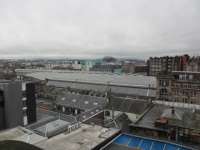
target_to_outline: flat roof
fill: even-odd
[[[2,131],[1,133],[0,131],[0,141],[7,140],[15,140],[24,142],[32,144],[34,144],[41,141],[45,140],[46,138],[39,135],[23,127],[18,127],[14,128]]]
[[[63,72],[47,71],[49,72],[42,71],[41,72],[37,72],[28,74],[25,76],[31,77],[42,80],[48,79],[57,80],[69,81],[76,82],[84,82],[88,83],[105,84],[113,85],[132,86],[141,86],[148,87],[150,86],[154,88],[156,87],[156,78],[151,76],[135,75],[126,75],[128,74],[120,75],[115,74],[99,73],[88,72],[74,71]]]
[[[63,133],[54,137],[36,144],[36,146],[37,146],[45,150],[79,150],[90,150],[98,145],[110,137],[113,136],[119,132],[119,130],[117,129],[109,128],[104,128],[100,126],[95,125],[93,126],[91,125],[81,124],[81,127],[72,132],[68,134]]]

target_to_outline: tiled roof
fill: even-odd
[[[112,108],[116,111],[126,112],[129,113],[140,114],[144,112],[151,104],[151,103],[146,101],[140,100],[127,99],[123,98],[113,97],[110,102],[107,106],[107,109],[112,109]]]
[[[69,93],[62,95],[57,98],[56,103],[58,105],[62,105],[62,106],[78,108],[83,110],[87,110],[97,107],[101,107],[105,105],[106,103],[106,98],[102,97],[91,96],[87,95],[81,95]]]

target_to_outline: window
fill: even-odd
[[[110,111],[105,111],[105,116],[110,116]]]
[[[85,100],[84,104],[88,104],[90,102],[86,101]]]
[[[189,75],[189,80],[192,80],[193,79],[193,75]]]
[[[75,103],[75,102],[78,100],[74,99],[71,101]]]
[[[160,89],[160,95],[167,95],[168,91],[167,93],[167,89]]]
[[[179,76],[179,80],[182,80],[183,78],[181,74]]]
[[[98,105],[98,103],[96,102],[94,102],[93,105]]]

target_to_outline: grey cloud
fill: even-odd
[[[97,57],[105,55],[124,56],[129,56],[140,58],[146,58],[153,54],[158,55],[162,55],[173,52],[173,54],[185,53],[198,54],[200,46],[200,0],[167,0],[163,1],[159,0],[129,0],[61,0],[12,0],[0,0],[0,52],[1,56],[25,56],[33,56],[37,57],[42,56],[67,56]]]

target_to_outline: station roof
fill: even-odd
[[[108,85],[106,84],[112,85],[131,86],[151,87],[155,88],[156,86],[156,78],[151,76],[135,75],[122,75],[103,73],[85,72],[77,71],[73,71],[57,72],[53,71],[51,72],[38,72],[32,73],[25,75],[27,76],[42,80],[48,79],[57,80],[70,81],[77,82],[94,83],[99,84],[103,84]]]

